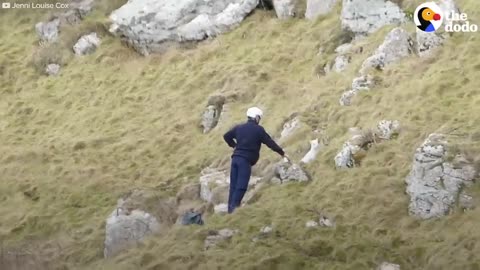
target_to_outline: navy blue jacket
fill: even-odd
[[[271,149],[279,154],[283,156],[284,152],[282,148],[276,144],[262,126],[258,125],[255,121],[249,119],[246,123],[238,125],[233,128],[224,134],[224,139],[230,147],[234,148],[234,152],[232,156],[240,156],[246,158],[250,162],[252,166],[256,164],[259,158],[259,155],[262,143],[266,145]]]

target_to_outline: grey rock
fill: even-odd
[[[295,8],[297,0],[273,0],[273,4],[278,18],[282,19],[286,19],[295,16]]]
[[[346,54],[350,52],[352,50],[353,46],[351,43],[346,43],[341,45],[335,49],[335,52],[339,54]]]
[[[350,142],[346,142],[343,146],[340,152],[336,155],[334,159],[336,167],[342,169],[351,168],[355,167],[355,163],[354,154],[358,152],[361,148],[357,145],[351,144]]]
[[[100,44],[101,42],[99,38],[95,32],[82,36],[73,47],[73,49],[76,55],[84,55],[93,53],[97,48]]]
[[[338,73],[344,71],[348,66],[351,61],[351,57],[347,55],[340,55],[335,58],[332,68],[331,68],[333,71]]]
[[[57,41],[59,33],[60,20],[58,19],[54,19],[50,21],[45,23],[44,22],[40,22],[35,25],[35,29],[37,34],[42,41],[52,42]]]
[[[417,51],[420,57],[424,57],[429,56],[431,55],[433,50],[443,45],[444,41],[444,38],[434,32],[431,33],[422,31],[418,28],[416,32],[417,46]]]
[[[51,64],[47,65],[47,66],[45,71],[47,75],[51,76],[55,76],[59,74],[60,70],[60,65],[56,64]]]
[[[104,258],[112,257],[124,250],[135,246],[146,237],[160,231],[160,225],[155,217],[148,213],[137,209],[132,211],[125,209],[119,205],[118,209],[113,211],[107,220],[106,225],[106,234],[104,254]]]
[[[324,215],[321,215],[319,219],[319,223],[318,224],[323,227],[335,227],[335,221],[331,219]]]
[[[387,66],[393,63],[397,62],[401,59],[410,56],[414,51],[414,43],[408,32],[401,28],[395,28],[387,35],[383,43],[379,47],[374,54],[374,55],[366,59],[362,65],[360,73],[365,74],[370,69],[378,69],[382,70]]]
[[[124,5],[113,12],[110,16],[112,24],[109,31],[120,36],[130,45],[140,53],[146,55],[152,52],[161,52],[173,44],[180,42],[187,42],[198,41],[230,31],[239,25],[248,14],[255,9],[258,4],[259,0],[220,0],[216,1],[202,0],[174,1],[176,0],[159,1],[155,0],[130,0]]]
[[[218,96],[213,96],[209,98],[206,109],[203,114],[201,126],[203,127],[203,133],[207,133],[217,126],[218,123],[226,100],[224,96],[216,95]]]
[[[450,213],[454,208],[461,193],[464,188],[469,186],[473,183],[476,173],[474,166],[468,163],[463,163],[459,166],[455,165],[457,160],[465,159],[458,155],[453,162],[447,161],[448,140],[446,136],[441,134],[431,134],[423,144],[416,151],[411,170],[406,179],[407,186],[406,191],[410,197],[409,212],[412,215],[422,219],[436,218],[444,216]]]
[[[231,239],[238,231],[237,230],[227,229],[222,229],[218,231],[213,231],[209,233],[211,234],[207,236],[204,242],[204,246],[205,250],[207,250],[215,247],[220,243],[227,240]]]
[[[378,123],[377,128],[377,136],[381,139],[390,140],[394,135],[398,134],[400,129],[400,125],[399,121],[395,120],[394,121],[388,120],[383,120]]]
[[[390,263],[386,262],[384,262],[376,269],[379,270],[400,270],[400,265]]]
[[[462,191],[459,197],[459,205],[462,209],[466,210],[470,210],[475,209],[475,202],[473,197],[465,193],[465,191]]]
[[[300,165],[282,161],[275,166],[275,176],[280,179],[283,183],[291,181],[302,182],[310,181],[310,178],[308,174],[303,169]]]
[[[358,35],[367,35],[376,31],[384,26],[393,24],[397,25],[407,21],[404,13],[399,6],[392,2],[387,0],[343,0],[343,6],[341,14],[341,20],[343,29],[349,30]]]
[[[261,228],[260,232],[263,234],[269,234],[273,231],[273,227],[271,226],[265,226]]]
[[[364,75],[354,79],[352,82],[352,89],[349,90],[343,93],[339,101],[340,105],[345,106],[350,106],[352,103],[353,98],[361,91],[365,91],[369,90],[375,86],[375,81],[372,75]]]
[[[314,19],[319,16],[328,14],[331,11],[338,1],[339,0],[307,0],[307,4],[305,16],[308,19]]]

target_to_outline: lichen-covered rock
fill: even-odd
[[[383,120],[378,123],[377,128],[377,134],[378,138],[388,140],[390,140],[393,136],[398,134],[400,129],[400,125],[399,121],[395,120],[394,121],[388,120]]]
[[[160,231],[161,225],[155,216],[140,209],[132,209],[124,199],[120,199],[116,210],[114,210],[108,218],[106,224],[106,233],[104,253],[104,258],[112,257],[124,250],[135,246],[146,237]]]
[[[295,8],[297,0],[273,0],[273,2],[274,8],[278,18],[282,19],[286,19],[290,17],[294,17],[295,15]]]
[[[390,263],[386,262],[384,262],[376,269],[379,270],[400,270],[400,265]]]
[[[344,71],[348,66],[351,60],[351,57],[347,55],[338,55],[333,62],[332,66],[327,68],[326,68],[325,72],[328,73],[328,72],[333,71],[338,73]]]
[[[44,22],[40,22],[35,25],[35,29],[37,34],[42,41],[53,42],[57,40],[58,39],[59,31],[60,20],[58,19],[54,19],[50,21],[45,23]]]
[[[450,163],[447,159],[448,142],[446,136],[441,134],[431,134],[423,144],[416,151],[413,162],[412,168],[406,179],[407,187],[406,192],[410,196],[409,213],[412,215],[422,219],[436,218],[444,216],[451,212],[455,206],[463,188],[471,185],[476,175],[475,167],[464,161],[464,157],[458,156]]]
[[[90,34],[82,36],[73,47],[73,49],[76,55],[84,55],[93,53],[101,43],[100,39],[97,35],[97,33],[90,33]]]
[[[237,230],[227,229],[222,229],[218,231],[210,231],[204,242],[204,246],[205,250],[207,250],[215,247],[221,242],[231,239],[238,232]]]
[[[209,37],[213,37],[231,30],[238,26],[249,13],[255,9],[258,4],[259,0],[226,0],[210,1],[206,0],[194,1],[183,1],[169,0],[165,1],[149,0],[131,0],[118,9],[113,12],[110,16],[112,23],[110,31],[124,38],[126,42],[132,46],[140,53],[146,55],[152,52],[159,52],[163,51],[173,43],[195,41],[199,41]]]
[[[434,32],[425,32],[419,29],[418,28],[416,32],[417,48],[417,52],[421,57],[430,56],[435,48],[442,46],[444,42],[444,38]]]
[[[349,90],[343,93],[339,101],[340,105],[345,106],[350,106],[355,95],[356,95],[361,91],[365,91],[369,90],[374,87],[375,83],[373,76],[369,75],[364,75],[354,79],[352,82],[352,89]]]
[[[291,181],[304,182],[309,181],[310,179],[309,175],[307,173],[300,165],[282,161],[275,166],[275,176],[279,178],[282,182],[282,183]]]
[[[354,155],[355,154],[361,150],[361,149],[358,145],[354,145],[349,142],[346,142],[343,146],[341,151],[336,155],[334,159],[336,167],[339,168],[345,169],[346,168],[352,168],[355,166],[355,162]]]
[[[374,32],[384,26],[394,24],[398,25],[406,21],[406,17],[404,13],[397,4],[387,0],[343,0],[343,3],[341,15],[342,28],[348,30],[358,35],[367,35]]]
[[[307,4],[305,16],[308,19],[314,19],[319,16],[328,14],[333,8],[337,2],[339,0],[307,0]]]
[[[387,66],[393,63],[397,62],[401,59],[410,56],[414,51],[414,43],[408,32],[401,28],[395,28],[387,35],[384,41],[375,52],[374,54],[365,60],[360,71],[361,74],[366,74],[369,69],[378,69],[382,70]]]
[[[217,126],[218,123],[222,113],[225,102],[225,97],[220,95],[216,95],[209,98],[205,112],[203,113],[201,126],[203,127],[203,133],[207,133]]]
[[[47,65],[47,66],[45,70],[46,74],[50,76],[55,76],[59,74],[60,70],[60,65],[56,64],[51,64]]]
[[[309,163],[313,161],[322,148],[323,145],[321,144],[320,143],[318,139],[316,139],[310,141],[310,149],[307,153],[301,160],[302,163]]]

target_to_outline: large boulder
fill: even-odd
[[[201,124],[204,133],[207,133],[217,126],[218,123],[222,113],[225,101],[225,97],[220,95],[216,95],[209,98],[208,103],[207,101],[207,106],[202,116],[202,120]]]
[[[449,161],[448,145],[447,136],[433,133],[429,136],[421,146],[417,149],[415,153],[411,170],[406,179],[407,186],[406,191],[410,197],[409,212],[412,215],[422,219],[436,218],[444,216],[450,213],[454,208],[460,198],[468,196],[461,192],[464,188],[472,185],[477,173],[474,166],[463,157],[458,155],[451,161]]]
[[[339,0],[307,0],[307,4],[305,16],[308,19],[314,19],[319,16],[328,14],[331,11],[338,1]]]
[[[96,32],[95,34],[94,32],[87,35],[82,36],[73,47],[74,53],[77,55],[84,55],[93,53],[97,48],[100,44],[101,42]]]
[[[143,190],[135,190],[126,196],[118,200],[117,207],[109,216],[106,223],[106,230],[104,254],[105,257],[112,257],[122,251],[135,246],[146,237],[155,233],[159,232],[162,227],[161,223],[166,224],[168,220],[176,218],[165,217],[174,214],[173,206],[168,202],[163,201],[158,201],[154,192]]]
[[[305,182],[310,181],[310,177],[306,171],[299,165],[290,163],[290,162],[283,161],[276,164],[274,170],[275,177],[276,177],[281,180],[282,183],[293,181],[298,182]]]
[[[110,31],[121,36],[127,43],[135,48],[139,52],[145,55],[151,52],[161,52],[172,43],[203,40],[209,37],[213,37],[231,30],[240,24],[246,16],[254,10],[258,4],[259,0],[220,0],[216,1],[202,0],[188,0],[184,1],[168,0],[164,1],[150,0],[130,0],[124,5],[113,12],[110,16],[112,23]]]
[[[58,19],[54,19],[48,22],[40,22],[35,25],[35,29],[37,34],[42,41],[51,42],[57,41],[59,33],[60,20]]]
[[[387,0],[343,0],[343,6],[341,14],[342,27],[360,36],[372,33],[386,25],[405,23],[406,17],[404,13],[397,4]]]
[[[360,71],[361,74],[366,74],[367,71],[371,69],[378,69],[383,70],[387,66],[393,63],[397,62],[401,59],[410,56],[414,51],[414,43],[408,32],[401,28],[394,28],[386,37],[384,41],[377,49],[373,55],[365,60]]]

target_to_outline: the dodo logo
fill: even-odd
[[[414,21],[419,29],[425,32],[433,32],[439,29],[443,22],[443,17],[442,10],[436,3],[432,2],[428,2],[418,6],[414,14]]]

